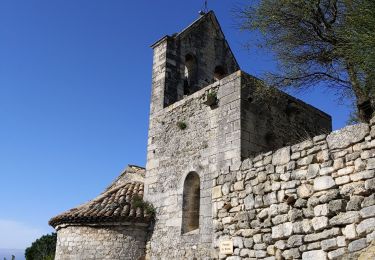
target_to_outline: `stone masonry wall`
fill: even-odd
[[[57,249],[55,257],[56,260],[76,260],[105,259],[116,259],[133,260],[145,255],[145,247],[147,235],[147,227],[138,227],[133,225],[131,226],[69,226],[61,228],[57,231]]]
[[[252,159],[245,159],[241,165],[225,168],[218,172],[213,181],[212,201],[213,223],[215,236],[213,245],[215,252],[212,258],[229,259],[312,259],[358,259],[375,259],[374,247],[368,247],[375,237],[375,128],[374,121],[370,125],[360,124],[335,131],[328,135],[321,135],[292,146],[285,147],[274,152],[263,153]],[[220,243],[228,240],[233,242],[234,249],[233,254],[225,255],[220,253]]]
[[[151,237],[149,254],[152,259],[182,259],[187,258],[210,259],[212,245],[212,221],[211,200],[212,176],[220,166],[235,164],[240,162],[240,131],[239,127],[240,113],[240,73],[235,73],[207,87],[169,106],[158,113],[151,113],[150,119],[145,186],[145,200],[149,201],[156,207],[156,219],[154,229]],[[199,229],[182,235],[182,206],[184,181],[190,172],[196,172],[200,179],[200,192]],[[203,103],[207,91],[216,89],[220,104],[217,108],[211,108]],[[178,126],[178,122],[184,122],[187,127],[181,130]]]

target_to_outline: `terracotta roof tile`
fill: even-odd
[[[49,222],[51,226],[55,227],[60,224],[96,224],[112,222],[119,222],[128,221],[140,223],[148,223],[152,218],[152,214],[141,208],[135,208],[133,204],[133,198],[136,196],[143,199],[144,184],[141,182],[128,182],[124,184],[118,184],[118,179],[107,190],[96,198],[76,208],[72,209],[52,218]]]

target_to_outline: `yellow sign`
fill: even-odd
[[[228,255],[232,255],[233,253],[233,242],[231,240],[227,240],[225,241],[221,241],[220,244],[220,254]]]

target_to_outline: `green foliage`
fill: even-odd
[[[55,256],[56,245],[57,239],[57,234],[55,233],[51,233],[53,234],[48,234],[43,236],[35,241],[34,241],[30,247],[26,249],[25,254],[26,260],[53,260]]]
[[[182,130],[185,130],[187,128],[187,124],[186,123],[182,121],[178,121],[177,124],[178,128]]]
[[[268,83],[277,87],[292,87],[299,90],[317,86],[320,82],[329,88],[333,88],[344,97],[350,96],[356,98],[360,119],[367,120],[366,116],[373,112],[364,110],[361,104],[370,101],[373,106],[375,94],[374,66],[375,58],[375,1],[371,0],[262,0],[259,1],[250,1],[249,5],[239,10],[242,30],[259,31],[263,37],[258,44],[262,47],[270,49],[277,55],[279,63],[279,73],[268,75]]]
[[[143,200],[143,197],[136,195],[132,197],[132,205],[136,208],[140,208],[144,210],[153,217],[155,216],[156,212],[156,210],[153,205],[149,202]]]

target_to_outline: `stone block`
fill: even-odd
[[[355,240],[350,243],[349,242],[348,248],[349,252],[353,252],[358,251],[366,247],[367,245],[366,238],[362,238],[362,239]]]
[[[349,201],[346,207],[346,210],[349,211],[357,211],[361,209],[361,204],[363,200],[363,197],[361,196],[352,196]]]
[[[347,252],[346,248],[340,248],[338,249],[337,249],[328,253],[328,258],[333,260],[337,260],[342,258]]]
[[[349,239],[355,239],[357,237],[356,226],[355,224],[350,224],[346,226],[342,231],[346,238]]]
[[[320,168],[319,164],[312,164],[308,166],[308,168],[306,176],[307,179],[311,179],[315,178],[318,175]]]
[[[316,217],[311,220],[312,225],[314,229],[314,230],[318,231],[319,230],[326,229],[324,228],[328,227],[328,218],[324,216],[320,217]]]
[[[300,185],[297,189],[297,195],[301,198],[308,198],[313,194],[314,190],[313,191],[313,186],[312,186],[308,184],[304,184]]]
[[[244,202],[245,208],[248,210],[254,209],[255,203],[254,196],[251,194],[249,195],[246,197],[245,196]]]
[[[355,211],[348,211],[350,212],[341,213],[338,215],[330,219],[329,224],[333,226],[338,225],[342,225],[356,223],[360,220],[359,212]]]
[[[333,200],[328,203],[328,210],[329,214],[335,215],[339,212],[344,211],[346,207],[346,201],[341,199],[337,200]]]
[[[375,230],[375,218],[370,218],[362,221],[358,224],[356,230],[358,234],[358,235],[362,235],[368,233],[369,233]]]
[[[322,250],[315,250],[311,251],[308,251],[303,253],[302,256],[302,260],[327,260],[327,253]]]
[[[239,181],[234,184],[234,189],[235,191],[239,191],[244,190],[244,183],[243,181]]]
[[[290,147],[285,147],[278,150],[273,154],[272,163],[274,165],[282,165],[288,163],[290,160]]]
[[[373,217],[375,216],[375,204],[374,206],[370,206],[362,209],[361,211],[360,209],[360,214],[362,218],[366,218]]]
[[[348,126],[342,129],[337,131],[333,131],[332,133],[327,136],[327,142],[330,149],[339,149],[348,147],[348,146],[356,143],[364,139],[367,134],[369,134],[369,127],[367,124],[361,123],[363,124],[360,124]]]
[[[221,186],[217,186],[213,188],[212,189],[212,199],[216,199],[222,197],[222,188]]]
[[[337,248],[337,242],[336,238],[330,238],[332,239],[322,240],[321,243],[321,248],[325,251],[329,251]]]
[[[361,180],[373,178],[375,176],[374,172],[375,174],[374,170],[368,170],[364,171],[353,174],[350,175],[351,180],[354,182]]]
[[[298,249],[299,248],[291,248],[293,249],[285,250],[282,254],[282,256],[286,259],[296,259],[300,258],[300,253]]]
[[[299,246],[303,244],[303,235],[293,235],[288,238],[287,243],[288,247],[290,247],[290,248]]]
[[[331,188],[335,186],[336,184],[332,177],[330,176],[323,176],[316,178],[314,181],[314,190],[317,191],[326,190]]]
[[[323,205],[318,205],[314,207],[314,215],[317,216],[324,216],[328,215],[328,204],[321,204]]]
[[[293,224],[290,222],[286,222],[288,223],[285,223],[272,227],[272,238],[275,239],[284,238],[288,237],[292,234],[293,230]]]

